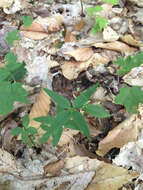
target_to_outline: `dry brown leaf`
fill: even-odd
[[[15,173],[15,172],[17,173],[18,172],[17,167],[17,165],[15,160],[13,156],[8,152],[2,149],[0,149],[0,173],[7,172]]]
[[[42,25],[35,21],[33,21],[31,25],[28,27],[21,26],[20,29],[20,31],[27,31],[40,32],[45,32],[45,31]]]
[[[33,118],[44,116],[48,115],[48,113],[50,109],[50,102],[51,104],[50,98],[47,93],[43,90],[42,89],[37,98],[37,99],[34,104],[31,110],[29,115],[30,121],[29,126],[35,126],[33,127],[37,128],[39,136],[42,136],[44,132],[40,127],[40,123],[33,120]]]
[[[93,46],[99,48],[109,49],[112,50],[122,53],[128,53],[126,52],[131,53],[138,51],[136,50],[138,49],[129,46],[122,42],[118,41],[113,41],[115,42],[103,43],[96,43],[91,46]]]
[[[85,23],[83,19],[82,19],[76,24],[75,29],[77,31],[79,31],[84,27]]]
[[[133,115],[131,116],[121,123],[116,127],[108,133],[108,134],[103,140],[99,142],[98,147],[98,151],[96,151],[97,154],[101,156],[105,155],[110,150],[113,148],[117,147],[118,148],[122,147],[124,145],[129,142],[134,141],[136,140],[138,135],[139,131],[138,125],[136,124],[137,120],[136,115]]]
[[[138,173],[134,171],[129,171],[126,169],[120,167],[114,166],[116,165],[106,164],[104,163],[101,168],[97,169],[96,172],[96,173],[93,179],[86,189],[87,190],[117,190],[123,186],[123,184],[125,184],[129,182],[133,179],[138,177]]]
[[[61,160],[53,163],[47,164],[49,165],[44,166],[44,173],[47,175],[54,176],[58,176],[60,174],[61,170],[64,166],[65,163],[64,160]]]
[[[12,4],[14,0],[0,0],[0,7],[5,8],[6,7],[10,7]]]
[[[65,78],[69,79],[70,80],[76,79],[78,77],[79,73],[87,69],[89,65],[89,64],[88,62],[84,62],[70,61],[65,61],[63,65],[61,66],[62,72]]]
[[[94,53],[92,49],[93,48],[78,48],[78,49],[71,51],[63,53],[71,56],[74,57],[76,61],[83,61],[81,62],[86,61],[87,61],[92,57]]]
[[[23,36],[31,39],[34,40],[41,40],[49,36],[49,34],[41,32],[25,31],[24,31],[19,32],[23,35],[25,35]]]
[[[119,38],[122,40],[122,41],[130,45],[138,47],[142,47],[143,45],[143,44],[142,44],[135,39],[134,39],[132,35],[128,34],[126,35],[125,35]]]
[[[67,28],[66,33],[65,40],[63,41],[68,42],[76,42],[77,41],[75,37],[72,33],[73,32],[70,32]]]

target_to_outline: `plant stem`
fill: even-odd
[[[80,0],[81,8],[81,16],[84,17],[85,16],[83,10],[83,4],[82,0]]]

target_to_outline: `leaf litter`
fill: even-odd
[[[2,148],[0,154],[1,161],[0,172],[1,172],[0,181],[1,187],[6,184],[7,189],[23,189],[27,190],[42,189],[85,189],[89,190],[96,189],[111,189],[116,190],[121,189],[125,189],[126,184],[131,184],[134,190],[142,190],[142,113],[142,105],[139,103],[138,115],[133,114],[129,114],[130,110],[137,106],[136,101],[133,108],[128,108],[128,113],[125,109],[127,102],[122,103],[124,106],[114,104],[115,95],[120,93],[120,88],[124,88],[131,86],[140,86],[142,89],[142,61],[135,64],[135,68],[131,66],[130,72],[117,74],[119,70],[119,65],[114,65],[112,61],[118,62],[117,57],[125,58],[132,55],[134,61],[136,53],[141,52],[143,43],[142,12],[143,2],[136,0],[119,1],[119,6],[103,3],[100,15],[108,18],[109,22],[107,27],[101,32],[99,32],[94,35],[89,32],[93,24],[92,19],[90,23],[85,10],[95,3],[92,1],[83,1],[83,9],[85,16],[81,18],[81,12],[80,1],[34,1],[20,0],[6,1],[1,0],[0,4],[1,10],[0,15],[1,23],[0,54],[3,63],[3,57],[9,48],[17,55],[18,62],[24,62],[27,70],[27,75],[24,80],[25,84],[31,86],[36,85],[35,90],[28,96],[31,100],[31,104],[26,106],[22,105],[17,107],[4,118],[1,119],[2,129],[1,133],[2,139]],[[68,129],[64,130],[63,134],[57,147],[53,148],[51,145],[51,140],[43,146],[37,146],[33,148],[28,148],[21,143],[20,137],[16,138],[10,136],[9,129],[17,127],[25,114],[29,113],[30,119],[30,124],[39,128],[39,124],[32,120],[35,117],[44,116],[48,114],[55,114],[55,106],[44,92],[39,90],[41,86],[51,89],[65,96],[71,101],[83,91],[96,82],[101,83],[95,94],[91,98],[91,103],[102,103],[111,114],[111,118],[107,118],[93,119],[91,116],[86,118],[90,126],[90,130],[92,139],[90,141],[76,131]],[[21,38],[17,42],[13,40],[9,42],[14,44],[14,47],[9,46],[6,41],[6,32],[19,29]],[[31,26],[23,26],[21,23],[23,15],[28,15],[34,18]],[[126,70],[122,62],[120,65],[120,71]],[[121,149],[119,154],[114,153],[115,148]],[[130,93],[127,98],[134,100]],[[8,111],[1,108],[4,114]],[[40,137],[43,132],[38,133]]]

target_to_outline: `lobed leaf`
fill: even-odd
[[[101,105],[97,105],[89,104],[85,106],[83,110],[88,113],[88,114],[97,118],[103,118],[110,117],[110,115]]]
[[[83,105],[87,103],[87,102],[95,91],[98,85],[97,83],[96,85],[94,85],[88,89],[84,92],[79,95],[73,102],[72,104],[74,108],[82,108]]]
[[[48,89],[44,88],[44,90],[51,98],[56,104],[62,108],[70,108],[70,103],[67,98],[64,97],[55,92]]]
[[[13,43],[15,40],[19,40],[20,38],[19,31],[18,30],[14,30],[9,32],[8,33],[8,34],[6,38],[7,41],[9,45],[13,45]]]
[[[33,22],[33,18],[31,16],[23,15],[22,17],[23,23],[25,27],[29,27],[32,23]]]
[[[143,103],[143,92],[140,87],[136,86],[134,86],[131,88],[123,87],[120,89],[120,93],[115,97],[115,102],[116,104],[120,104],[126,107],[127,111],[130,113],[138,113],[137,109],[139,104],[139,103]]]
[[[27,127],[30,121],[29,116],[27,115],[25,115],[22,120],[22,125],[26,127]]]
[[[13,135],[16,136],[18,136],[21,132],[22,134],[23,129],[19,127],[17,127],[13,129],[9,132]]]

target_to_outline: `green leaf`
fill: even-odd
[[[98,85],[97,83],[96,85],[94,85],[88,89],[84,92],[79,95],[73,102],[72,104],[74,108],[81,108],[84,104],[88,103],[87,102],[95,91]]]
[[[22,89],[22,84],[20,83],[12,83],[12,84],[9,82],[0,82],[0,114],[3,116],[7,114],[11,111],[13,110],[13,105],[15,101],[21,102],[27,104],[28,102],[28,97],[27,99],[28,93],[23,87]]]
[[[22,125],[26,127],[27,127],[30,121],[29,116],[27,115],[25,115],[22,120]]]
[[[95,16],[94,13],[99,12],[100,12],[104,9],[100,6],[98,5],[90,8],[86,8],[86,11],[89,15],[91,17]]]
[[[21,138],[23,142],[23,143],[27,144],[28,142],[28,136],[27,131],[24,131],[23,129],[22,133]]]
[[[18,30],[14,30],[9,32],[8,33],[8,34],[6,38],[7,41],[9,45],[13,45],[13,43],[15,40],[19,40],[20,38],[19,31]]]
[[[23,23],[25,27],[29,27],[32,23],[33,22],[33,18],[30,16],[23,15],[22,17]]]
[[[36,128],[32,127],[28,127],[26,131],[27,131],[28,134],[34,135],[38,133]]]
[[[114,5],[118,5],[119,3],[119,1],[117,0],[103,0],[103,2],[108,3],[110,3]]]
[[[82,133],[83,132],[84,135],[88,137],[89,141],[90,139],[90,134],[89,130],[88,125],[85,120],[83,115],[79,112],[77,111],[73,111],[72,113],[72,117],[76,125],[79,129]]]
[[[80,130],[74,121],[75,120],[69,120],[65,125],[65,127],[71,129],[76,130]]]
[[[113,61],[113,63],[120,65],[120,70],[116,73],[119,75],[128,73],[131,69],[139,66],[142,64],[143,64],[143,52],[139,53],[133,56],[134,57],[128,56],[124,59],[120,57],[118,57],[117,61]]]
[[[53,137],[53,146],[56,146],[57,145],[59,141],[63,131],[63,127],[58,127],[55,131],[54,130],[52,135]]]
[[[18,63],[17,60],[17,56],[15,55],[11,52],[10,52],[6,54],[5,59],[8,63],[4,68],[0,68],[0,81],[7,81],[20,80],[25,75],[26,71],[25,67],[24,69],[24,64],[22,63]]]
[[[43,124],[52,124],[52,122],[53,122],[55,118],[50,116],[44,116],[40,117],[34,118],[34,120]]]
[[[23,129],[19,127],[17,127],[13,129],[9,132],[13,135],[16,136],[18,136],[21,132],[22,134]]]
[[[97,118],[103,118],[110,117],[110,115],[101,105],[97,105],[89,104],[85,106],[83,110],[88,113],[88,114]]]
[[[138,113],[137,109],[139,104],[139,103],[143,103],[143,92],[140,87],[136,86],[135,86],[131,88],[130,89],[126,87],[122,87],[120,90],[120,92],[115,98],[115,102],[116,104],[120,104],[126,107],[127,111],[130,113]]]
[[[48,128],[46,133],[44,134],[43,135],[40,140],[42,144],[43,143],[48,142],[49,139],[52,134],[52,132],[51,128]]]
[[[70,103],[67,98],[64,97],[55,92],[48,89],[44,88],[44,90],[51,98],[56,104],[62,108],[70,108]]]

